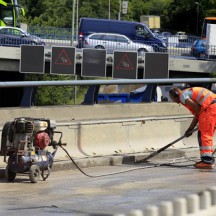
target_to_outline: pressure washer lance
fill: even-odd
[[[141,160],[135,161],[135,163],[140,163],[147,162],[147,160],[157,155],[161,152],[165,150],[174,144],[186,137],[184,134],[183,136],[182,136],[170,143],[156,151],[151,154],[145,158]],[[199,129],[197,128],[195,128],[192,132],[192,134]]]

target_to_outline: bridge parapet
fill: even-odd
[[[176,72],[180,72],[184,74],[191,73],[192,75],[199,74],[205,74],[207,75],[203,77],[208,77],[210,73],[215,73],[216,71],[216,61],[212,60],[200,60],[189,58],[185,58],[169,56],[169,70],[170,72],[174,71]],[[8,71],[19,72],[19,65],[21,53],[21,49],[16,47],[6,47],[0,46],[0,71]],[[49,48],[45,48],[45,57],[44,57],[46,64],[50,64],[51,49]],[[80,49],[76,49],[76,64],[82,64],[82,52]],[[108,66],[112,66],[113,62],[113,54],[106,54],[106,65]],[[138,68],[144,68],[144,57],[139,56],[138,59]],[[184,76],[183,74],[182,77]]]

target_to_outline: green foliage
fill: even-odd
[[[83,102],[84,98],[84,96],[87,90],[87,86],[75,86],[77,87],[71,86],[45,86],[43,87],[39,87],[37,90],[36,100],[36,104],[34,105],[65,105],[74,104],[75,101],[76,103],[77,104]],[[49,75],[45,74],[41,75],[37,74],[26,74],[25,79],[27,81],[47,81],[68,80],[74,80],[74,77],[61,75]],[[76,78],[80,79],[82,78],[78,77]],[[75,95],[76,93],[76,97],[75,99]]]
[[[121,14],[121,18],[128,20],[139,21],[141,15],[157,15],[161,16],[161,25],[162,29],[171,29],[177,31],[181,30],[191,34],[196,34],[197,13],[198,11],[198,18],[200,29],[201,30],[202,21],[205,16],[216,16],[216,0],[196,0],[198,1],[190,0],[147,0],[143,1],[139,0],[128,0],[128,10],[127,14]],[[72,18],[72,9],[73,1],[78,2],[75,0],[19,0],[20,4],[24,6],[26,11],[26,20],[29,25],[49,26],[67,28],[71,28]],[[111,19],[118,19],[119,7],[119,0],[84,0],[79,0],[79,17],[86,17],[109,18],[109,1],[110,1],[110,13]]]
[[[181,30],[191,34],[195,34],[196,30],[197,19],[198,17],[199,33],[200,34],[202,24],[204,17],[209,16],[216,16],[216,0],[207,1],[205,0],[193,1],[195,0],[173,0],[170,4],[168,8],[168,12],[169,18],[167,24],[166,24],[168,28],[178,31]]]

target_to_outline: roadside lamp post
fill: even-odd
[[[76,14],[76,36],[78,40],[78,30],[79,22],[78,24],[79,20],[79,0],[77,0],[77,3],[76,6],[77,4],[76,11],[77,9]]]
[[[199,29],[199,2],[195,2],[196,6],[197,16],[196,22],[197,20],[196,27],[196,34],[198,37]]]
[[[76,0],[72,0],[72,31],[71,29],[72,32],[71,45],[74,46],[74,31],[75,17],[75,6]]]
[[[71,42],[71,46],[74,46],[74,42],[75,28],[74,29],[75,23],[75,12],[76,0],[72,0],[72,22],[71,31],[72,35]],[[76,86],[74,86],[74,104],[76,104]],[[78,18],[78,0],[77,1],[77,20]],[[76,81],[77,77],[75,74],[75,79]],[[78,24],[78,21],[77,22]]]
[[[76,10],[76,40],[78,43],[78,26],[79,22],[78,24],[79,18],[79,0],[76,0],[76,4],[77,2],[76,7],[77,5]],[[76,104],[77,98],[76,100],[77,96],[77,88],[78,87],[74,86],[74,104]],[[76,74],[74,79],[77,80],[77,76]]]
[[[121,0],[119,0],[119,7],[118,20],[121,20]]]
[[[108,7],[108,19],[110,19],[110,0],[109,0]]]

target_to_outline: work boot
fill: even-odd
[[[205,163],[202,161],[198,162],[194,165],[195,168],[202,169],[213,169],[215,166],[215,164],[211,164]]]

